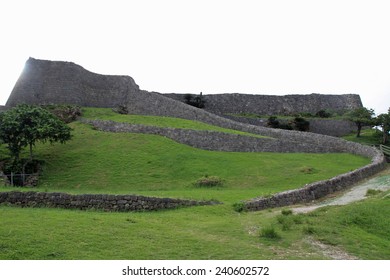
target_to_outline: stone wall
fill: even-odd
[[[15,205],[22,207],[48,207],[85,210],[90,209],[98,210],[123,212],[130,211],[147,211],[167,209],[172,209],[180,207],[183,207],[218,204],[214,201],[199,201],[165,198],[148,197],[131,195],[117,195],[95,194],[72,195],[64,193],[31,192],[25,192],[14,191],[10,192],[0,192],[0,203]]]
[[[352,186],[358,182],[375,174],[382,170],[386,167],[386,162],[383,156],[379,155],[373,159],[372,163],[359,169],[340,175],[330,179],[308,184],[301,188],[278,193],[270,197],[260,197],[244,202],[244,209],[248,211],[260,211],[268,208],[289,206],[291,205],[310,202],[328,195],[345,189]]]
[[[34,104],[69,104],[82,106],[99,107],[116,107],[119,105],[127,103],[129,94],[138,92],[139,88],[131,77],[125,76],[102,75],[93,73],[86,70],[80,66],[70,62],[40,60],[32,58],[28,58],[23,71],[15,85],[6,104],[11,107],[21,103]]]
[[[340,137],[350,134],[356,131],[356,126],[353,122],[346,120],[326,119],[310,118],[306,118],[310,123],[309,133],[310,132],[325,135]],[[233,116],[229,115],[225,115],[224,117],[232,120],[249,124],[253,125],[267,127],[268,118],[253,118]]]
[[[202,100],[204,100],[204,109],[216,114],[236,114],[249,113],[261,115],[290,115],[296,113],[309,113],[314,114],[321,110],[329,109],[335,112],[340,113],[353,109],[362,107],[362,103],[359,95],[355,94],[332,95],[328,94],[291,95],[285,95],[281,96],[277,95],[243,94],[234,93],[232,94],[216,94],[202,95]],[[186,94],[163,94],[166,96],[184,103]]]

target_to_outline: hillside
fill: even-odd
[[[238,153],[205,151],[180,144],[160,136],[128,133],[111,133],[94,130],[91,126],[76,122],[71,124],[75,138],[67,144],[43,145],[36,146],[36,156],[46,161],[42,179],[36,191],[57,191],[73,193],[132,193],[148,195],[203,199],[216,199],[225,203],[220,205],[184,208],[169,211],[129,213],[107,213],[99,211],[78,211],[44,208],[20,208],[1,205],[0,210],[0,259],[325,259],[330,258],[305,240],[309,238],[323,238],[332,227],[339,227],[337,218],[342,208],[330,212],[324,219],[325,211],[321,210],[316,214],[294,216],[285,221],[279,210],[235,213],[233,206],[237,201],[260,195],[266,195],[286,189],[295,188],[312,181],[331,177],[366,164],[369,159],[347,154]],[[349,235],[347,241],[343,236],[333,233],[339,246],[347,246],[353,255],[365,258],[388,258],[387,252],[373,249],[376,243],[367,243],[372,251],[362,251],[345,243],[354,243],[354,237]],[[224,179],[223,186],[212,188],[198,188],[192,183],[207,173]],[[261,237],[261,231],[272,225],[280,237],[276,240]],[[125,122],[127,118],[154,124],[151,119],[138,116],[118,116]],[[193,129],[200,124],[185,121],[186,129]],[[378,235],[378,243],[387,245],[385,236]],[[385,207],[388,200],[382,200],[375,207]],[[361,202],[356,209],[361,212],[365,204]],[[105,112],[100,110],[100,118],[105,119]],[[90,112],[90,116],[96,118],[97,112]],[[355,207],[351,206],[346,210],[354,212]],[[372,240],[368,234],[363,240]],[[158,120],[159,125],[168,120]],[[372,200],[366,205],[372,205],[376,202]],[[11,188],[1,187],[2,192]],[[181,120],[175,120],[176,126]]]

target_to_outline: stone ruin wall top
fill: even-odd
[[[150,93],[141,91],[133,79],[129,76],[102,75],[91,72],[72,62],[52,61],[29,58],[21,75],[15,85],[5,106],[11,107],[21,103],[34,104],[72,104],[93,107],[116,107],[120,105],[129,105],[133,102],[148,103]],[[251,113],[268,115],[273,114],[297,113],[306,112],[315,113],[322,109],[330,109],[339,112],[363,106],[359,96],[355,94],[333,95],[312,94],[308,95],[287,95],[283,96],[267,95],[235,94],[213,94],[203,96],[206,102],[205,109],[211,112],[219,114],[229,114]],[[175,104],[172,98],[184,102],[184,94],[164,94],[154,93],[169,98]],[[138,104],[138,106],[150,109],[148,104]],[[139,100],[141,95],[144,100]]]

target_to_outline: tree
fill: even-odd
[[[5,112],[0,115],[0,139],[7,145],[9,150],[15,161],[19,160],[20,154],[23,148],[29,146],[30,152],[30,160],[33,156],[32,149],[36,142],[40,142],[44,143],[48,141],[51,143],[56,142],[64,143],[71,139],[70,128],[55,116],[48,111],[38,106],[26,105],[19,105]]]
[[[388,142],[390,131],[390,107],[387,114],[380,114],[376,119],[376,124],[382,128],[383,137],[382,140],[382,144],[386,144]]]
[[[356,137],[360,137],[361,130],[363,126],[368,125],[372,125],[374,122],[373,116],[374,114],[374,110],[372,109],[368,109],[364,107],[363,107],[352,110],[346,113],[345,118],[355,123],[357,127],[357,133]]]
[[[296,129],[300,131],[309,131],[310,126],[310,122],[305,119],[301,117],[295,117],[293,121],[293,123]]]

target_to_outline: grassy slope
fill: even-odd
[[[83,117],[89,119],[108,120],[125,123],[138,124],[161,127],[165,127],[185,129],[200,130],[205,130],[222,132],[234,134],[238,134],[251,136],[260,138],[265,137],[257,134],[253,134],[249,133],[220,127],[208,124],[202,122],[183,119],[171,117],[151,116],[133,115],[121,114],[115,113],[112,109],[108,108],[95,108],[87,107],[83,109]]]
[[[349,171],[368,163],[368,159],[346,154],[289,154],[218,152],[201,150],[177,143],[169,139],[160,136],[124,133],[109,133],[93,130],[88,125],[73,123],[74,139],[65,145],[38,145],[35,150],[38,157],[46,161],[43,174],[40,180],[39,190],[46,191],[62,191],[74,193],[132,193],[157,196],[166,196],[201,199],[216,199],[231,203],[259,196],[299,187],[307,183],[331,177],[341,173]],[[204,175],[217,176],[225,180],[224,187],[212,189],[208,188],[198,188],[191,184]]]
[[[291,231],[278,241],[259,239],[259,232],[262,227],[274,223],[277,212],[235,213],[230,205],[239,200],[301,186],[309,182],[330,177],[365,164],[369,160],[349,155],[333,155],[250,153],[230,153],[203,151],[186,146],[158,136],[134,134],[114,134],[96,131],[85,125],[73,123],[75,138],[66,145],[36,146],[36,154],[47,161],[39,190],[79,193],[92,192],[133,193],[206,199],[214,198],[224,201],[223,205],[190,208],[150,213],[111,213],[74,211],[55,209],[25,209],[4,206],[0,206],[0,259],[215,259],[322,258],[308,245],[302,241],[302,231]],[[225,178],[225,186],[218,189],[197,189],[190,183],[207,173]]]

